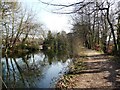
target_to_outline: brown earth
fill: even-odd
[[[120,88],[120,62],[117,61],[120,61],[120,58],[115,57],[107,55],[97,52],[93,50],[89,50],[85,49],[87,50],[82,50],[85,52],[79,55],[78,56],[70,67],[70,70],[67,75],[64,75],[57,84],[56,88],[88,88],[92,89],[93,88],[97,89],[97,90],[101,88],[101,90],[105,88],[105,90],[107,89],[109,90],[117,88]],[[84,68],[80,67],[83,66]]]

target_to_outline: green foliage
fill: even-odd
[[[66,36],[60,33],[58,33],[53,36],[51,32],[52,31],[49,31],[47,37],[44,41],[43,45],[43,49],[44,53],[48,56],[49,60],[49,64],[51,61],[51,60],[55,60],[56,56],[57,58],[58,56],[59,60],[64,60],[62,61],[67,60],[65,59],[69,57],[68,51],[69,53],[69,47],[68,40]]]
[[[57,33],[56,37],[52,35],[51,31],[49,31],[47,37],[44,42],[43,48],[45,49],[43,50],[52,50],[57,53],[59,52],[57,51],[61,52],[59,51],[66,51],[68,47],[68,42],[66,37],[59,33]]]

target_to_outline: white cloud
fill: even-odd
[[[59,31],[66,30],[64,31],[69,32],[70,30],[71,25],[70,25],[68,20],[70,20],[69,16],[68,18],[69,15],[60,15],[52,13],[50,13],[50,11],[56,9],[54,8],[56,7],[47,5],[40,3],[40,1],[38,0],[20,0],[18,1],[23,2],[23,6],[28,9],[31,10],[31,7],[35,12],[36,14],[37,12],[37,20],[44,23],[47,28],[53,31]],[[43,0],[41,1],[47,2],[59,4],[68,4],[73,3],[78,0]]]
[[[60,15],[46,12],[40,14],[41,18],[40,18],[46,26],[48,28],[53,31],[59,31],[66,30],[64,31],[69,32],[70,28],[69,30],[70,25],[68,25],[68,17],[65,15]]]

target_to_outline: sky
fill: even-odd
[[[36,13],[37,21],[38,21],[44,25],[47,29],[52,31],[54,32],[58,32],[63,31],[63,30],[67,32],[67,33],[70,32],[70,31],[72,27],[71,22],[72,22],[70,16],[70,15],[61,14],[57,14],[50,12],[57,9],[58,9],[58,7],[50,6],[51,5],[46,5],[37,0],[26,0],[22,1],[24,0],[20,0],[18,1],[22,2],[23,9],[24,8],[28,9],[26,10],[31,10],[32,8],[33,13]],[[44,0],[42,1],[47,2],[61,4],[68,4],[73,3],[76,1],[74,0]],[[70,9],[65,9],[67,10],[71,10],[74,8],[68,8]]]
[[[54,32],[58,32],[63,31],[63,30],[67,32],[67,33],[70,32],[70,31],[72,27],[72,21],[70,15],[62,14],[56,14],[51,12],[51,11],[55,11],[55,10],[60,8],[49,5],[44,4],[40,2],[40,0],[17,0],[21,2],[22,2],[23,8],[26,8],[28,10],[32,10],[30,9],[34,10],[30,13],[36,13],[36,17],[39,22],[44,25],[47,29],[52,31]],[[81,1],[79,0],[41,0],[42,1],[50,3],[61,4],[67,4],[74,3],[78,1]],[[70,11],[68,10],[73,10],[73,8],[67,8],[63,10]],[[113,2],[113,0],[109,0],[112,2]],[[120,0],[115,0],[118,1]]]

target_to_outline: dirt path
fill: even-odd
[[[70,71],[68,75],[67,74],[67,78],[62,78],[65,79],[67,79],[65,83],[65,81],[64,79],[64,83],[61,82],[64,87],[73,88],[94,88],[98,89],[103,88],[101,89],[105,88],[110,90],[117,87],[120,88],[120,62],[118,65],[117,61],[116,63],[113,57],[108,55],[102,54],[92,50],[86,50],[83,55],[79,57],[80,58],[75,61],[77,63],[75,64],[74,62],[73,68],[74,66],[74,70]],[[85,68],[82,70],[78,69],[81,67],[77,67],[77,69],[75,69],[76,68],[75,66],[79,63],[81,62],[82,60],[82,62],[86,68]],[[119,59],[118,57],[117,59]],[[63,81],[62,79],[61,81]]]

